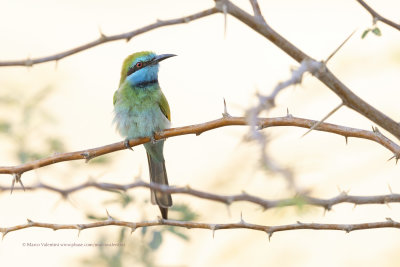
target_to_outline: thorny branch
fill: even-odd
[[[355,0],[361,5],[370,13],[373,19],[373,23],[374,25],[376,21],[380,21],[400,31],[400,24],[398,24],[382,16],[373,9],[362,0]]]
[[[114,41],[123,40],[130,41],[132,38],[155,29],[163,27],[168,26],[187,23],[213,14],[218,12],[216,8],[211,8],[206,10],[187,16],[175,19],[167,20],[158,20],[154,23],[148,25],[144,27],[128,32],[120,34],[114,35],[105,35],[104,33],[100,33],[100,37],[95,40],[77,47],[73,48],[69,50],[45,57],[41,57],[33,59],[27,58],[29,59],[10,61],[0,61],[0,66],[34,66],[32,65],[53,61],[57,61],[64,58],[83,51],[105,43]]]
[[[395,121],[367,103],[355,94],[345,85],[323,64],[323,67],[314,76],[322,82],[342,99],[343,104],[359,113],[377,124],[395,136],[400,140],[400,125]],[[215,0],[217,9],[222,13],[222,6],[226,12],[245,24],[269,40],[294,59],[300,63],[304,62],[305,60],[317,62],[283,37],[264,22],[260,22],[258,18],[249,14],[228,0]]]
[[[41,183],[31,186],[26,186],[25,191],[32,191],[42,189],[60,194],[63,198],[67,198],[71,194],[89,188],[94,188],[106,191],[127,191],[131,189],[143,188],[147,188],[172,194],[181,194],[188,195],[202,199],[218,202],[229,205],[235,202],[249,202],[260,206],[265,210],[275,208],[302,205],[310,205],[324,208],[326,210],[331,210],[332,207],[339,204],[346,203],[357,205],[376,204],[400,203],[400,194],[391,193],[386,195],[366,196],[362,196],[350,195],[343,191],[335,197],[324,199],[312,197],[305,195],[296,195],[295,197],[275,200],[270,200],[243,192],[241,194],[229,195],[225,195],[215,194],[190,188],[189,186],[183,187],[176,187],[143,182],[142,180],[127,184],[100,183],[92,181],[87,182],[73,187],[65,189],[55,187]],[[13,187],[0,186],[0,192],[10,191]],[[13,190],[24,190],[21,188],[16,188]]]
[[[170,226],[181,227],[189,229],[204,229],[211,230],[214,238],[215,231],[226,229],[247,229],[265,232],[268,234],[268,238],[270,239],[273,233],[277,232],[295,230],[335,230],[344,231],[347,233],[358,230],[374,229],[381,228],[400,228],[400,223],[395,221],[390,218],[386,218],[387,221],[353,224],[331,224],[309,223],[298,222],[293,224],[270,226],[245,222],[242,217],[239,222],[235,223],[214,224],[188,221],[167,220],[159,218],[158,220],[136,222],[122,221],[113,219],[110,215],[107,220],[84,224],[58,224],[37,222],[27,219],[27,223],[8,227],[0,227],[0,231],[3,235],[3,237],[10,232],[16,231],[28,228],[36,227],[45,228],[56,230],[67,229],[78,230],[78,235],[83,230],[91,228],[103,227],[112,225],[117,226],[127,227],[134,231],[139,228],[145,227],[162,226]]]
[[[288,80],[278,83],[270,95],[266,96],[258,94],[258,104],[254,107],[250,108],[246,113],[246,117],[248,124],[250,127],[249,132],[249,136],[252,140],[256,140],[259,144],[261,157],[263,165],[274,172],[279,173],[285,178],[289,187],[295,189],[296,192],[301,192],[295,182],[294,176],[290,170],[281,166],[274,161],[266,152],[268,141],[267,135],[263,132],[259,130],[258,119],[261,112],[268,111],[274,107],[275,107],[275,100],[278,94],[284,89],[292,85],[301,83],[303,76],[306,72],[315,73],[321,68],[322,64],[319,62],[304,60],[299,67],[299,68],[292,70],[292,75]],[[314,124],[313,129],[318,125]]]
[[[83,159],[87,161],[93,158],[120,150],[126,149],[125,141],[115,143],[95,148],[72,152],[58,154],[48,157],[16,166],[10,166],[0,167],[0,174],[11,174],[20,177],[24,172],[60,162]],[[400,156],[400,147],[390,139],[386,137],[375,128],[371,131],[364,130],[327,123],[322,123],[314,130],[328,132],[344,136],[346,139],[352,137],[366,139],[376,142],[380,144],[395,154],[393,157],[397,160]],[[243,117],[235,117],[225,116],[219,119],[200,124],[181,127],[168,129],[154,134],[154,139],[158,140],[181,135],[192,134],[199,135],[204,132],[226,126],[238,125],[247,126],[247,119]],[[271,127],[284,126],[292,126],[306,128],[312,127],[317,121],[299,118],[289,115],[285,117],[269,118],[259,118],[257,124],[260,129]],[[151,141],[151,137],[143,137],[145,138],[131,139],[128,144],[132,147]]]

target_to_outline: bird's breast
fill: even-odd
[[[155,132],[163,130],[169,127],[170,123],[160,109],[156,95],[142,95],[134,97],[117,99],[117,100],[114,106],[114,118],[113,122],[116,124],[116,128],[123,137],[130,138],[135,138],[148,136],[152,136]]]

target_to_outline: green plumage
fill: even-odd
[[[128,139],[151,136],[156,132],[168,128],[170,124],[170,109],[167,101],[158,83],[158,62],[173,55],[162,55],[158,56],[151,52],[140,52],[128,56],[123,63],[120,82],[118,90],[115,92],[113,100],[115,113],[114,120],[117,129],[122,136]],[[154,143],[152,142],[144,144],[148,158],[150,178],[152,183],[163,184],[168,185],[168,181],[163,153],[164,139]],[[153,204],[157,204],[160,208],[163,218],[167,218],[168,207],[172,206],[171,194],[152,191],[151,198]]]

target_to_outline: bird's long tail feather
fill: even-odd
[[[159,184],[168,185],[168,179],[166,171],[164,159],[160,160],[157,159],[147,152],[148,163],[151,183],[155,183]],[[172,201],[171,194],[158,191],[151,190],[151,200],[153,204],[157,204],[159,207],[163,218],[166,219],[168,218],[168,208],[172,206]]]

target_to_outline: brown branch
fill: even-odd
[[[174,25],[187,23],[213,14],[219,11],[215,8],[211,8],[188,16],[169,20],[157,20],[157,22],[153,23],[141,28],[128,32],[120,34],[107,36],[101,33],[99,38],[95,40],[77,47],[52,55],[33,59],[29,59],[10,61],[0,61],[0,66],[33,66],[33,65],[52,61],[56,61],[91,48],[105,43],[120,40],[126,40],[128,41],[134,37],[158,28]]]
[[[344,231],[348,233],[352,231],[361,230],[383,228],[400,228],[400,223],[386,217],[386,221],[354,224],[333,224],[305,223],[299,222],[293,224],[270,226],[248,223],[241,218],[239,222],[237,223],[214,224],[188,221],[166,220],[159,218],[158,220],[138,222],[133,222],[116,220],[109,216],[108,215],[108,220],[84,224],[57,224],[37,222],[27,219],[27,223],[8,227],[0,227],[0,231],[3,235],[3,239],[7,233],[33,227],[47,228],[55,230],[68,229],[78,230],[78,234],[83,230],[91,228],[103,227],[113,225],[131,228],[133,231],[139,228],[157,226],[169,226],[182,227],[190,229],[207,229],[212,231],[214,236],[215,231],[226,229],[247,229],[261,231],[267,233],[269,238],[271,237],[273,233],[282,231],[299,230],[335,230]]]
[[[356,0],[359,4],[363,6],[371,15],[373,18],[374,24],[376,20],[377,21],[380,21],[400,31],[400,24],[398,24],[388,19],[387,19],[379,14],[367,4],[362,0]]]
[[[396,122],[372,106],[367,103],[355,94],[345,85],[324,65],[319,72],[315,73],[315,76],[336,94],[340,97],[345,105],[361,114],[386,130],[395,136],[400,140],[400,124]],[[269,40],[294,59],[301,64],[305,60],[316,61],[306,54],[276,32],[269,25],[262,22],[257,18],[249,14],[235,5],[230,0],[215,0],[219,12],[223,12],[222,7],[223,5],[227,12]]]
[[[293,198],[289,198],[276,200],[269,200],[249,194],[244,192],[240,194],[232,195],[221,195],[193,189],[188,186],[184,187],[177,187],[154,184],[147,183],[143,181],[137,181],[133,183],[127,184],[99,183],[92,181],[87,182],[67,189],[62,189],[41,183],[31,186],[26,186],[25,189],[21,188],[14,188],[16,190],[21,190],[32,191],[42,189],[60,194],[63,198],[67,198],[70,194],[89,188],[95,188],[106,191],[127,191],[131,189],[146,188],[173,194],[181,194],[188,195],[202,199],[218,202],[229,205],[235,202],[247,202],[259,205],[265,210],[279,207],[283,207],[300,205],[309,205],[321,207],[329,211],[335,205],[346,203],[357,205],[400,203],[400,194],[396,194],[392,193],[384,195],[368,196],[361,196],[349,195],[343,191],[338,196],[327,199],[323,199],[302,195],[297,195]],[[0,186],[0,192],[7,192],[12,190],[13,188],[8,186]]]
[[[124,141],[115,143],[95,148],[72,152],[58,154],[45,158],[23,164],[16,166],[12,166],[0,167],[0,174],[11,174],[18,177],[24,172],[60,162],[83,159],[87,161],[93,158],[120,150],[126,149]],[[314,130],[328,132],[344,136],[346,138],[351,137],[367,139],[376,142],[380,144],[394,153],[394,157],[398,159],[400,155],[400,147],[395,143],[386,137],[374,128],[374,132],[327,123],[322,123]],[[175,128],[167,129],[163,131],[155,133],[154,139],[158,140],[181,135],[192,134],[199,135],[204,132],[225,126],[240,125],[248,125],[245,117],[224,117],[219,119],[200,124]],[[312,127],[317,121],[293,117],[294,116],[285,116],[287,117],[267,118],[259,118],[259,125],[260,129],[279,126],[292,126],[306,128]],[[139,145],[151,141],[148,136],[143,138],[133,139],[128,142],[131,147]]]

